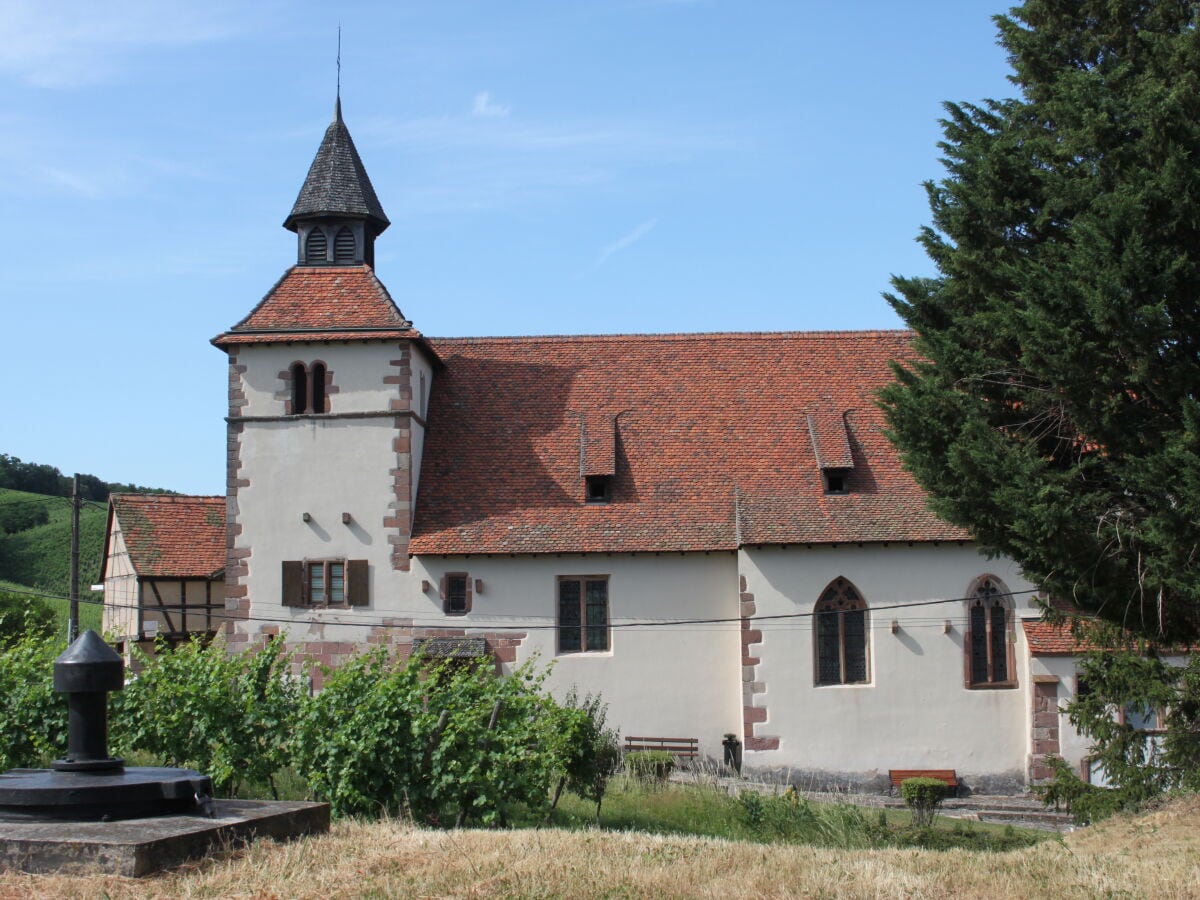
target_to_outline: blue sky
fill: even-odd
[[[938,176],[941,102],[1013,95],[991,17],[1005,6],[979,0],[838,3],[803,0],[514,0],[507,2],[162,2],[158,0],[0,0],[1,240],[8,253],[0,294],[9,353],[0,452],[102,477],[204,494],[224,492],[225,361],[207,341],[245,315],[295,259],[294,238],[282,226],[333,110],[337,25],[342,24],[342,97],[346,120],[392,225],[377,243],[377,271],[404,313],[428,336],[899,328],[882,295],[893,273],[928,274],[932,268],[913,239],[929,217],[921,182]]]

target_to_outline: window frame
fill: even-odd
[[[287,383],[287,394],[285,402],[285,414],[290,416],[323,414],[330,411],[330,396],[334,391],[332,383],[332,371],[323,360],[318,359],[308,363],[301,360],[295,360],[281,376]]]
[[[973,581],[967,594],[966,607],[966,624],[963,640],[965,687],[969,690],[1002,690],[1018,688],[1015,653],[1015,632],[1016,614],[1011,593],[1005,582],[993,575],[986,574],[980,576]],[[987,675],[985,680],[976,680],[973,662],[976,637],[972,611],[977,608],[985,609],[983,643],[986,653]],[[1004,632],[1003,636],[1005,679],[994,678],[996,664],[995,657],[994,616],[990,612],[996,608],[1004,609]],[[994,586],[985,593],[985,586],[990,584]]]
[[[341,609],[370,605],[369,561],[340,557],[282,560],[282,579],[281,602],[284,607],[323,608]],[[323,595],[320,599],[314,599],[312,575],[314,567],[321,566],[323,585],[330,585],[332,578],[333,566],[341,565],[342,591],[342,600],[329,600],[327,588],[322,591]]]
[[[871,625],[869,605],[856,586],[843,576],[838,576],[826,586],[813,608],[813,682],[815,687],[863,686],[872,684],[871,648]],[[848,680],[846,614],[852,612],[862,612],[862,635],[863,678]],[[839,681],[822,680],[821,660],[823,655],[823,641],[827,639],[821,632],[822,624],[830,614],[836,614],[837,627],[835,640],[838,652]]]
[[[604,654],[612,652],[612,623],[610,590],[610,576],[606,574],[558,576],[555,582],[555,617],[556,655]],[[563,585],[569,583],[577,584],[579,588],[578,625],[564,625],[562,621],[563,599]],[[604,621],[603,626],[588,624],[588,583],[598,583],[603,585],[603,599]],[[591,647],[589,640],[589,630],[603,627],[604,647]],[[565,649],[563,639],[564,631],[578,629],[579,646]]]
[[[443,606],[443,613],[448,616],[464,616],[470,613],[473,607],[473,585],[468,572],[447,572],[442,576],[439,591]],[[456,610],[451,607],[454,599],[452,580],[463,579],[463,608]]]

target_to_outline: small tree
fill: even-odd
[[[1086,688],[1065,708],[1072,725],[1091,741],[1092,763],[1103,770],[1110,787],[1104,790],[1085,783],[1063,763],[1055,764],[1052,782],[1039,792],[1046,803],[1065,803],[1080,822],[1092,822],[1123,808],[1132,808],[1169,790],[1200,790],[1200,657],[1193,656],[1184,667],[1167,663],[1151,647],[1142,652],[1129,648],[1117,651],[1091,651],[1079,658],[1079,683]],[[1152,734],[1141,726],[1148,718],[1162,716]]]

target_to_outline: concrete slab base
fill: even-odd
[[[259,837],[286,839],[329,831],[330,809],[326,803],[275,801],[217,800],[215,818],[192,815],[174,815],[106,822],[0,822],[0,866],[32,874],[112,874],[134,877],[173,867],[192,859],[202,858],[215,850],[245,844]]]

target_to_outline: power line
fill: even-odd
[[[425,615],[428,611],[402,610],[387,613],[386,619],[413,617],[413,623],[397,624],[380,619],[365,620],[356,615],[353,619],[288,618],[246,615],[231,615],[223,608],[194,605],[155,605],[110,602],[81,597],[78,602],[118,609],[176,612],[226,621],[292,625],[337,625],[389,629],[452,627],[496,631],[556,630],[560,627],[557,623],[491,624],[469,624],[461,620],[433,619],[418,623],[415,617]],[[819,613],[813,611],[746,617],[724,617],[627,621],[610,621],[606,627],[610,629],[663,628],[682,628],[686,626],[737,625],[747,622],[753,627],[761,624],[784,625],[791,623],[808,625]],[[866,612],[909,609],[968,602],[972,597],[959,597],[870,605]],[[905,625],[923,624],[932,626],[945,621],[945,617],[905,619]],[[13,593],[47,599],[66,600],[63,596],[31,591],[8,590]],[[999,593],[993,596],[1011,598],[1021,595],[1037,593],[1036,589]],[[890,623],[871,621],[871,629],[890,629]],[[550,616],[523,616],[524,619],[550,619]],[[334,615],[344,612],[338,609]]]

